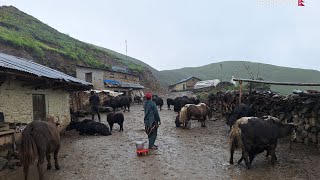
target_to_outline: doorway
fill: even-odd
[[[44,119],[46,116],[45,95],[43,94],[34,94],[32,95],[33,101],[32,99],[33,103],[33,119],[34,121],[39,120],[44,120]]]

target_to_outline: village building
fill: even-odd
[[[9,150],[14,150],[14,144],[20,141],[22,131],[28,123],[39,120],[43,120],[47,117],[53,117],[55,121],[60,124],[59,129],[60,130],[64,129],[71,121],[70,112],[70,95],[73,92],[92,89],[92,85],[89,83],[65,74],[61,72],[36,63],[30,60],[25,59],[1,53],[0,54],[0,156],[5,157]]]
[[[195,84],[199,81],[200,81],[202,80],[196,77],[189,77],[185,79],[183,79],[169,86],[169,91],[175,92],[180,91],[193,91],[194,87]]]
[[[140,85],[140,80],[139,76],[136,75],[128,72],[127,69],[119,67],[112,67],[112,69],[111,70],[103,69],[88,67],[80,66],[76,66],[76,77],[80,79],[93,84],[93,88],[97,90],[105,90],[105,89],[123,93],[123,95],[128,96],[140,95],[141,97],[142,91],[140,90],[144,89],[144,86]]]
[[[62,127],[64,127],[70,123],[70,101],[69,96],[71,92],[87,90],[91,89],[92,85],[89,83],[45,66],[36,63],[30,60],[25,59],[1,53],[0,54],[0,111],[3,117],[3,122],[16,123],[29,123],[35,120],[42,120],[48,116],[54,117],[59,122]]]
[[[194,92],[207,92],[215,89],[218,90],[225,90],[234,88],[236,85],[235,81],[233,81],[233,77],[234,78],[232,75],[232,80],[231,78],[230,82],[226,81],[219,82],[221,81],[218,79],[209,80],[199,81],[194,85]]]

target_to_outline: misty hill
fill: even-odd
[[[110,54],[118,58],[127,60],[139,65],[140,65],[149,69],[156,78],[156,79],[160,80],[164,79],[164,75],[159,71],[149,65],[138,59],[128,56],[125,55],[109,49],[97,46],[96,47],[98,48],[105,51]],[[167,84],[167,82],[166,81],[163,85]]]
[[[142,66],[131,61],[129,61],[112,53],[100,49],[95,46],[82,42],[67,35],[59,32],[35,18],[23,12],[12,6],[0,6],[0,52],[1,52],[33,60],[36,62],[64,72],[71,75],[75,75],[75,65],[80,65],[98,68],[110,69],[113,66],[118,66],[127,68],[132,73],[139,75],[144,86],[155,90],[159,89],[159,85],[148,67]]]
[[[234,77],[247,78],[251,78],[250,72],[256,79],[257,75],[264,80],[284,82],[301,82],[305,83],[309,82],[320,83],[320,72],[315,70],[311,70],[294,68],[283,67],[266,64],[250,62],[236,61],[227,61],[223,62],[215,63],[199,67],[191,67],[179,69],[161,71],[162,76],[166,78],[160,79],[160,83],[165,86],[166,86],[186,77],[195,76],[203,80],[215,79],[219,79],[223,81],[230,81],[233,75]],[[320,89],[319,87],[304,87],[282,86],[271,86],[271,89],[278,92],[289,94],[292,92],[292,89]],[[245,68],[245,64],[248,67],[249,71]]]

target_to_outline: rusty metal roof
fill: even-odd
[[[36,63],[31,60],[29,60],[2,53],[0,53],[0,67],[19,71],[27,73],[41,77],[53,79],[73,83],[78,83],[81,85],[90,85],[92,84],[82,80],[81,80],[71,76],[64,73],[50,68],[40,64]]]

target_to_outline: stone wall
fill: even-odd
[[[184,83],[181,83],[174,85],[175,86],[171,89],[174,91],[183,91],[184,89],[183,90],[183,85],[187,86],[186,85],[185,81]]]
[[[53,116],[57,122],[58,119],[63,129],[69,124],[71,119],[70,114],[69,93],[59,90],[34,90],[27,86],[22,86],[22,84],[16,81],[7,81],[0,86],[0,112],[4,113],[5,122],[18,123],[29,123],[33,121],[33,111],[32,94],[45,94],[45,101],[46,115]]]
[[[77,67],[76,70],[76,78],[86,81],[85,76],[86,73],[92,73],[92,83],[94,87],[94,89],[104,89],[104,81],[103,83],[104,77],[104,70],[91,68],[81,67]]]
[[[139,84],[139,77],[134,75],[123,73],[117,72],[105,71],[104,75],[105,79],[108,79],[115,80],[123,82]]]
[[[297,137],[296,142],[303,142],[306,144],[318,144],[320,149],[320,93],[308,93],[306,92],[298,94],[293,94],[288,96],[284,96],[270,92],[253,92],[249,95],[244,93],[242,97],[242,102],[249,104],[254,115],[258,117],[266,115],[270,115],[278,118],[282,121],[286,123],[290,123],[299,124],[298,126]],[[221,112],[222,114],[230,112],[237,105],[239,101],[239,94],[236,92],[232,93],[226,93],[210,94],[207,102],[209,106],[217,110],[217,112]]]
[[[194,78],[193,78],[191,79],[190,79],[184,82],[182,82],[173,86],[172,89],[174,91],[178,91],[189,90],[193,90],[194,86],[199,80]],[[185,86],[185,89],[183,89],[183,86]]]
[[[139,84],[139,77],[137,76],[125,73],[109,71],[101,69],[90,68],[82,67],[77,67],[76,70],[76,76],[77,78],[85,81],[85,74],[88,73],[92,73],[92,83],[94,87],[94,89],[105,89],[104,82],[105,79],[115,80],[117,81],[130,83]]]

